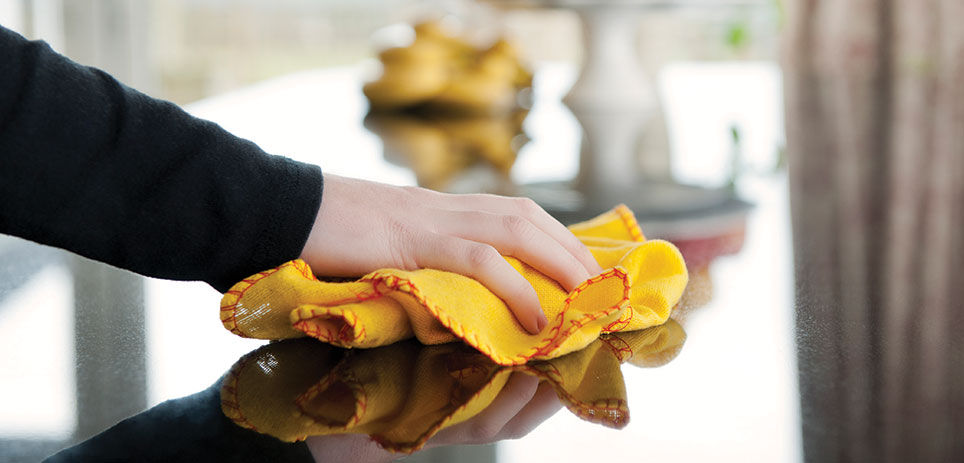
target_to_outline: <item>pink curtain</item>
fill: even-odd
[[[805,453],[807,461],[964,461],[964,0],[786,0],[784,63],[797,288],[797,326]]]

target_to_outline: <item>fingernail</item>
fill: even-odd
[[[538,332],[540,332],[547,326],[548,322],[548,321],[544,313],[540,313],[537,319],[537,324]]]

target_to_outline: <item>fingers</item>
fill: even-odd
[[[602,270],[584,245],[562,225],[529,199],[500,197],[492,195],[450,195],[413,187],[398,187],[327,175],[323,202],[301,255],[317,274],[329,276],[358,276],[379,268],[433,268],[459,273],[476,279],[504,300],[523,328],[534,334],[548,324],[536,294],[529,283],[500,256],[500,252],[520,259],[570,290]]]
[[[489,406],[472,418],[464,422],[441,431],[432,439],[431,445],[468,444],[479,444],[492,442],[500,439],[504,428],[530,401],[538,390],[539,382],[538,378],[519,372],[514,372],[510,377],[503,388]]]
[[[418,268],[432,268],[454,272],[476,279],[505,301],[512,313],[526,331],[534,334],[540,332],[548,323],[540,302],[533,288],[499,253],[495,248],[489,245],[444,234],[433,234],[417,238],[415,245],[419,247],[416,253]]]
[[[489,406],[475,416],[464,422],[440,431],[425,444],[425,449],[446,445],[467,444],[480,444],[523,437],[563,407],[550,384],[546,382],[540,382],[538,378],[521,372],[514,372]],[[388,462],[396,456],[383,449],[364,434],[336,434],[323,436],[311,436],[306,439],[306,443],[315,461],[357,461],[369,463]]]
[[[564,247],[583,264],[588,273],[593,276],[601,273],[603,269],[599,265],[586,246],[563,225],[532,200],[528,198],[499,198],[508,199],[515,203],[516,208],[531,221],[545,231]]]
[[[525,218],[557,242],[580,262],[589,275],[597,275],[603,271],[585,245],[564,226],[529,198],[507,197],[486,194],[452,195],[430,192],[429,196],[434,206],[450,210],[455,209],[471,211],[481,211],[507,215],[517,215]]]
[[[591,276],[583,264],[567,249],[543,230],[519,215],[506,215],[484,212],[466,211],[464,212],[452,212],[440,226],[439,233],[450,234],[469,240],[489,244],[498,250],[501,254],[513,256],[538,269],[570,291]]]
[[[319,436],[308,436],[305,442],[315,462],[342,461],[348,461],[364,463],[379,463],[392,461],[395,456],[382,448],[368,436],[364,434],[335,434]]]
[[[537,390],[530,401],[502,428],[497,440],[510,439],[517,439],[527,435],[540,424],[552,416],[562,408],[562,404],[550,382],[541,382]]]

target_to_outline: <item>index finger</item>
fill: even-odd
[[[436,445],[467,444],[480,444],[492,442],[503,439],[504,429],[532,399],[539,389],[540,382],[538,378],[521,372],[513,372],[495,399],[483,410],[468,420],[441,431],[434,437]]]
[[[531,199],[524,197],[509,197],[487,194],[474,194],[452,195],[425,190],[426,200],[438,209],[487,212],[505,215],[518,215],[523,217],[539,228],[557,242],[580,263],[591,276],[598,275],[603,270],[585,245],[562,224]]]
[[[558,282],[567,291],[571,291],[591,276],[576,258],[543,230],[520,215],[504,215],[474,211],[472,212],[451,212],[451,219],[439,225],[439,230],[443,233],[493,246],[502,254],[517,258]]]
[[[539,333],[547,325],[548,321],[535,291],[528,281],[507,262],[495,248],[489,245],[464,239],[454,236],[442,234],[424,237],[416,241],[419,248],[417,264],[419,268],[432,268],[454,272],[476,279],[504,301],[516,319],[525,330],[533,334]]]

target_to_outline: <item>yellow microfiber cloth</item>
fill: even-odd
[[[411,341],[365,350],[344,350],[310,340],[296,339],[269,344],[241,358],[224,379],[221,390],[222,411],[238,425],[291,442],[314,436],[350,433],[368,434],[386,449],[398,452],[415,452],[440,430],[465,421],[485,410],[501,392],[513,371],[535,376],[551,385],[562,403],[578,417],[610,427],[622,428],[629,420],[625,386],[619,364],[627,361],[642,366],[658,366],[671,360],[680,350],[686,337],[682,327],[670,319],[666,324],[640,331],[603,335],[583,349],[555,359],[511,367],[497,365],[484,355],[461,343],[427,346]]]
[[[567,293],[559,284],[512,256],[505,259],[533,285],[549,322],[542,332],[530,335],[520,326],[504,302],[478,281],[460,274],[432,269],[413,270],[380,269],[352,282],[319,281],[305,262],[296,260],[245,279],[232,287],[222,298],[220,315],[225,328],[240,336],[274,340],[310,336],[338,346],[369,348],[390,344],[414,336],[424,344],[441,344],[461,339],[500,365],[519,365],[528,361],[554,358],[585,347],[603,333],[638,330],[665,323],[689,281],[685,262],[677,249],[666,241],[645,239],[631,211],[621,205],[594,219],[570,226],[570,230],[586,244],[604,271]]]

